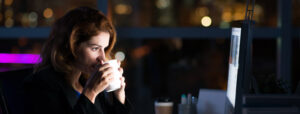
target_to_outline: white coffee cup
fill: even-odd
[[[120,88],[121,86],[121,79],[120,81],[121,74],[118,69],[120,66],[117,61],[118,60],[110,60],[103,63],[107,63],[112,67],[113,71],[113,75],[114,79],[105,90],[107,92],[115,91],[116,90]]]

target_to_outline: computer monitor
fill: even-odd
[[[234,108],[235,106],[236,92],[238,71],[239,65],[239,61],[238,63],[239,57],[240,44],[241,36],[241,28],[235,27],[233,27],[232,30],[230,52],[229,59],[229,63],[228,78],[227,91],[226,95],[229,101],[232,105]]]
[[[250,21],[244,21],[240,22],[237,22],[241,24],[232,28],[231,35],[230,55],[229,60],[228,79],[227,90],[226,95],[225,114],[240,114],[242,109],[242,95],[248,93],[249,89],[251,65],[251,48],[252,40],[251,25]]]

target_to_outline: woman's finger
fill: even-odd
[[[107,82],[111,82],[114,78],[114,77],[112,73],[109,73],[109,74],[102,77],[102,81],[103,80]]]
[[[114,80],[113,74],[112,76],[112,73],[109,74],[102,77],[99,83],[100,85],[104,85],[106,89],[106,87]]]
[[[109,74],[113,73],[113,68],[111,67],[109,67],[107,68],[102,71],[99,72],[102,72],[102,76],[105,76]]]
[[[121,61],[119,60],[117,60],[118,65],[120,66],[121,65]]]
[[[102,71],[111,66],[107,63],[106,63],[102,65],[98,68],[98,71]]]

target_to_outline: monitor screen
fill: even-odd
[[[236,92],[237,84],[237,80],[239,64],[240,47],[241,35],[241,28],[238,28],[234,27],[233,29],[232,27],[231,40],[230,52],[229,61],[228,79],[227,90],[227,94],[226,94],[229,101],[232,106],[235,107]]]
[[[225,111],[229,114],[239,114],[241,113],[242,103],[242,97],[243,95],[248,93],[250,89],[249,87],[251,71],[251,59],[252,55],[251,55],[252,33],[251,22],[249,21],[244,21],[239,23],[241,24],[237,27],[233,27],[231,33],[230,58],[229,56],[228,80],[226,98],[225,104],[226,106]]]

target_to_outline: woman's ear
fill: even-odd
[[[73,58],[77,58],[78,53],[78,49],[80,46],[79,44],[76,48],[76,43],[75,45],[76,41],[76,34],[75,36],[77,29],[73,29],[70,35],[69,41],[70,51],[71,51],[73,56],[75,57]]]

